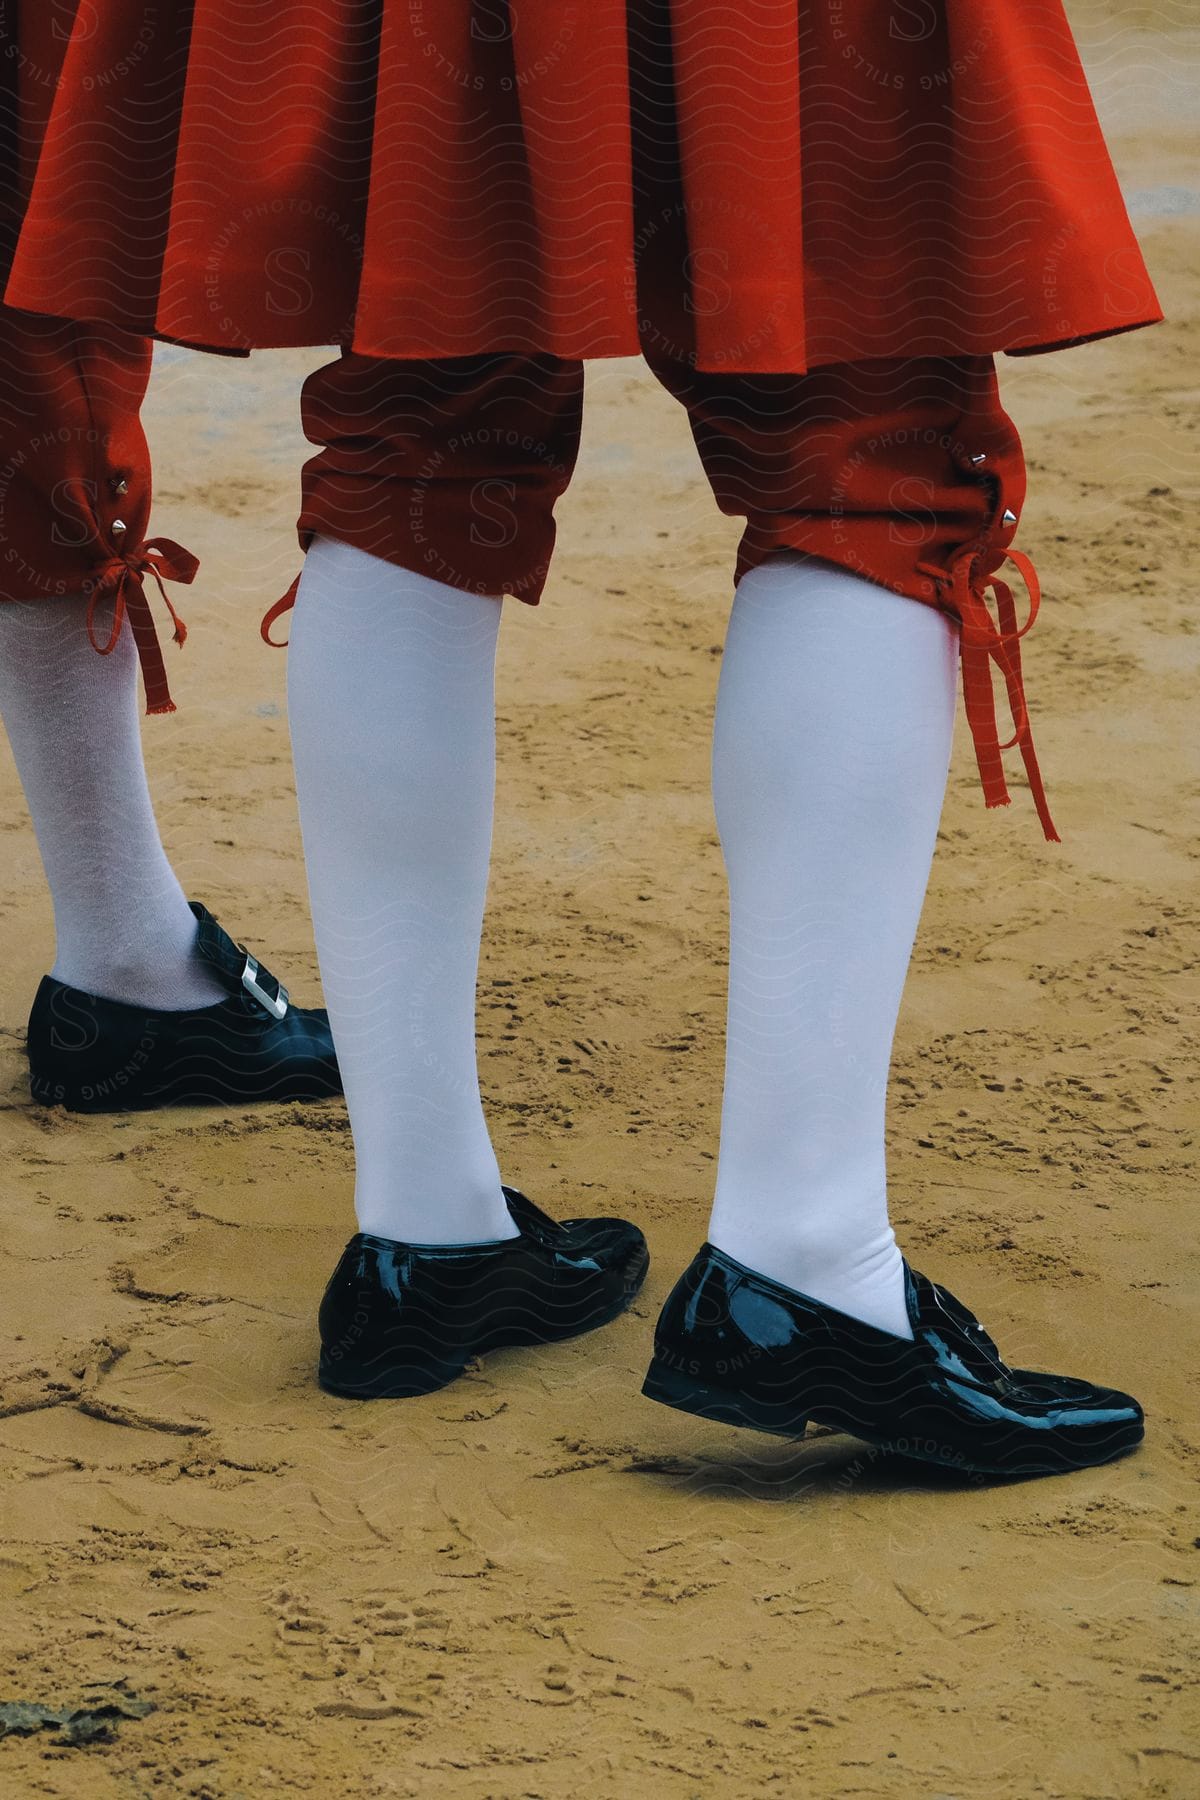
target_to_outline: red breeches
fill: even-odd
[[[835,563],[960,620],[966,708],[988,806],[1008,803],[993,697],[994,664],[1005,680],[1014,728],[1045,835],[1056,839],[1038,773],[1024,698],[1018,641],[1037,615],[1037,579],[1027,558],[1011,548],[1026,491],[1020,436],[1001,405],[990,355],[891,359],[823,366],[800,376],[703,372],[674,351],[648,342],[645,357],[658,380],[685,406],[705,474],[721,511],[745,519],[733,580],[780,550],[798,551]],[[554,551],[556,502],[572,478],[580,442],[584,365],[555,357],[494,354],[429,361],[395,361],[345,354],[308,378],[301,397],[305,431],[320,451],[304,468],[300,541],[324,534],[457,588],[539,604]],[[0,389],[0,600],[73,593],[116,596],[116,629],[127,615],[140,651],[150,711],[172,708],[144,579],[190,581],[196,561],[168,539],[147,539],[151,470],[137,414],[149,369],[149,344],[107,327],[81,327],[0,309],[10,379]],[[1029,620],[1018,629],[1012,594],[997,572],[1010,555],[1030,591]],[[995,594],[998,624],[984,596]],[[177,642],[185,634],[171,608]]]
[[[1011,591],[997,577],[1014,537],[1025,495],[1025,465],[1017,429],[1002,407],[991,355],[892,359],[829,365],[798,375],[699,372],[688,358],[648,341],[643,354],[658,380],[685,406],[705,474],[721,511],[745,518],[734,582],[774,552],[793,549],[832,562],[960,619],[966,708],[988,805],[1007,803],[992,695],[993,661],[1005,678],[1016,732],[1046,837],[1055,838],[1036,765],[1024,703],[1018,637]],[[301,402],[306,436],[322,448],[304,469],[301,542],[323,533],[458,589],[540,602],[555,541],[554,506],[571,481],[580,441],[584,365],[550,356],[489,355],[425,361],[390,361],[345,354],[306,381]],[[1029,586],[1031,624],[1037,608],[1037,580],[1026,557],[1012,553]],[[983,596],[993,586],[1000,614],[997,628]]]

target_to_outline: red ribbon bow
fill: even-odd
[[[174,625],[173,641],[182,646],[188,632],[165,591],[164,578],[190,585],[200,565],[197,558],[173,540],[161,537],[145,541],[139,550],[114,559],[96,576],[87,610],[87,631],[92,645],[102,656],[113,653],[127,614],[140,662],[147,701],[146,714],[170,713],[177,709],[170,697],[164,661],[145,587],[145,574],[153,576]],[[94,630],[96,605],[110,593],[115,596],[111,631],[106,643],[99,642]]]
[[[1039,579],[1030,558],[1020,551],[1008,549],[998,553],[997,569],[1008,559],[1019,569],[1030,596],[1029,619],[1018,630],[1012,589],[994,572],[971,580],[977,552],[961,556],[950,571],[924,564],[925,571],[950,584],[948,593],[961,619],[961,657],[964,700],[987,807],[1011,804],[1000,752],[1019,745],[1039,819],[1047,841],[1061,842],[1050,815],[1034,747],[1023,686],[1019,641],[1036,621],[1041,595]],[[1015,733],[1005,744],[998,742],[991,664],[994,659],[1004,674]],[[984,596],[988,586],[995,592],[1000,628],[994,622]]]

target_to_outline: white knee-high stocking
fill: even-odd
[[[491,846],[495,768],[494,679],[501,601],[468,594],[333,540],[317,539],[308,552],[290,631],[288,699],[301,823],[318,957],[349,1109],[356,1156],[356,1208],[360,1230],[411,1243],[479,1242],[515,1236],[480,1099],[475,1048],[475,988]]]
[[[735,1259],[849,1314],[907,1338],[901,1255],[889,1224],[884,1129],[888,1069],[901,996],[927,883],[948,771],[955,709],[959,627],[944,614],[839,568],[789,553],[772,558],[742,579],[734,598],[718,691],[713,744],[713,794],[730,889],[730,956],[727,1051],[719,1162],[709,1239]]]
[[[141,748],[136,650],[128,627],[109,656],[98,656],[86,634],[86,602],[78,597],[0,603],[0,711],[27,799],[53,901],[57,946],[52,975],[70,985],[105,998],[165,1010],[195,1009],[225,998],[225,988],[195,953],[197,924],[162,846],[148,790]],[[109,619],[98,620],[97,634],[107,638]]]

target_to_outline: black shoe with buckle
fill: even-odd
[[[650,1398],[698,1416],[791,1438],[800,1438],[809,1420],[855,1435],[878,1447],[973,1474],[1024,1476],[1062,1472],[1107,1462],[1135,1447],[1143,1437],[1143,1409],[1130,1395],[1072,1378],[1007,1366],[978,1320],[948,1292],[905,1265],[906,1298],[912,1342],[867,1324],[761,1275],[706,1243],[668,1296],[656,1329],[654,1353],[642,1390]]]
[[[293,1007],[286,989],[241,945],[234,942],[202,904],[188,903],[198,922],[197,951],[228,986],[228,997],[204,1008],[181,1011],[155,1011],[98,997],[44,976],[35,997],[27,1031],[31,1095],[36,1102],[88,1113],[140,1110],[179,1104],[311,1100],[340,1094],[342,1089],[326,1010]]]
[[[469,1245],[414,1244],[363,1233],[352,1236],[327,1286],[319,1311],[320,1351],[318,1379],[327,1392],[355,1398],[411,1397],[435,1391],[460,1376],[472,1358],[500,1347],[542,1345],[580,1335],[613,1320],[631,1304],[644,1280],[649,1261],[645,1240],[637,1226],[618,1218],[550,1219],[519,1191],[506,1186],[502,1190],[519,1236]]]

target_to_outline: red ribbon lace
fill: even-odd
[[[276,620],[285,612],[292,608],[296,600],[300,577],[299,573],[284,595],[272,605],[260,623],[260,635],[267,644],[277,648],[286,647],[288,640],[276,640],[271,635],[271,628]]]
[[[169,692],[164,661],[145,587],[146,573],[154,579],[173,622],[173,641],[182,646],[187,636],[186,626],[175,610],[163,584],[165,579],[191,584],[198,569],[198,559],[179,544],[164,537],[146,540],[138,551],[117,557],[99,571],[93,586],[87,612],[87,631],[93,647],[104,656],[114,651],[127,615],[142,671],[149,715],[176,711]],[[94,630],[97,604],[108,595],[116,596],[108,642],[100,643]]]
[[[1011,804],[1000,752],[1019,745],[1039,819],[1047,841],[1061,842],[1050,815],[1034,747],[1023,686],[1019,642],[1037,619],[1041,594],[1039,579],[1031,561],[1024,553],[1010,549],[998,554],[1018,567],[1029,594],[1030,608],[1027,622],[1018,629],[1012,589],[995,572],[972,580],[972,570],[980,550],[976,545],[956,559],[949,571],[928,563],[917,566],[941,582],[961,621],[961,659],[964,700],[987,807]],[[991,667],[994,660],[1004,675],[1015,733],[1005,744],[999,743]],[[993,620],[984,596],[989,587],[995,593],[1000,626]]]

